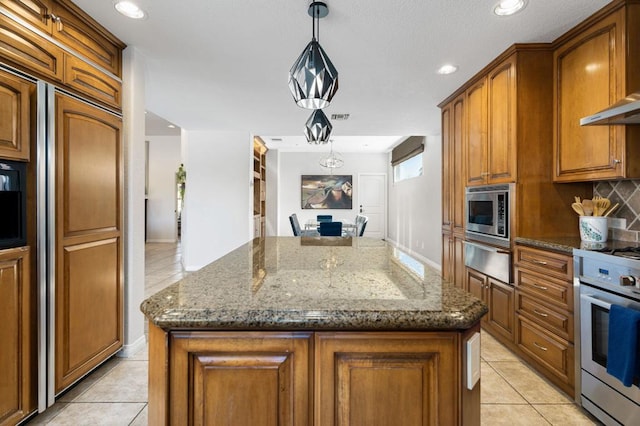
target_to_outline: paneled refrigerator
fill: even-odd
[[[118,351],[123,343],[123,196],[122,119],[120,114],[45,82],[0,64],[0,83],[4,75],[13,81],[18,80],[28,88],[20,92],[0,84],[0,111],[3,105],[21,112],[19,122],[28,121],[30,151],[27,157],[27,244],[31,252],[30,277],[24,290],[33,296],[22,310],[31,314],[22,323],[29,331],[27,340],[33,343],[15,349],[23,358],[16,366],[30,371],[32,377],[16,385],[36,398],[39,412],[54,403],[55,397]]]

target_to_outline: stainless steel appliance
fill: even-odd
[[[469,267],[499,280],[510,285],[513,281],[512,277],[511,258],[511,251],[500,248],[489,246],[468,241],[465,241],[465,266]]]
[[[624,124],[640,124],[640,93],[632,93],[618,102],[603,110],[590,116],[585,117],[580,120],[580,125],[601,125]]]
[[[505,247],[510,247],[509,222],[509,207],[512,196],[513,184],[504,184],[500,185],[496,185],[472,187],[467,187],[465,201],[465,230],[467,238],[473,239]]]
[[[4,160],[0,159],[0,249],[26,246],[26,164],[21,162]]]
[[[606,425],[627,425],[638,424],[640,417],[640,389],[637,382],[630,387],[626,387],[616,378],[607,373],[607,354],[617,348],[608,347],[609,312],[612,304],[616,304],[640,311],[640,247],[623,247],[619,248],[607,247],[604,251],[574,250],[574,281],[579,287],[576,310],[580,317],[580,332],[576,342],[576,347],[580,353],[576,358],[580,360],[579,380],[577,386],[580,391],[580,401],[583,407],[594,415]]]

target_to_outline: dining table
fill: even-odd
[[[342,232],[343,236],[357,236],[357,224],[351,221],[345,220],[333,220],[336,222],[342,222]],[[304,225],[305,231],[319,231],[320,222],[313,218],[306,221]]]

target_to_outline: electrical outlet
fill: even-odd
[[[627,227],[627,222],[626,218],[621,218],[609,217],[608,220],[608,226],[609,228],[622,229],[626,229]]]

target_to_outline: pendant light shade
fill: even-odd
[[[311,144],[324,144],[328,142],[332,129],[332,125],[321,109],[316,109],[311,115],[307,121],[305,127],[304,132],[308,142]]]
[[[330,152],[327,156],[322,157],[318,163],[323,167],[331,169],[331,172],[335,168],[339,168],[343,166],[344,162],[341,155],[337,152],[333,152],[333,147],[332,145],[333,141],[331,141],[331,145]]]
[[[309,7],[309,14],[313,17],[312,39],[294,63],[289,73],[289,87],[295,101],[298,106],[309,109],[321,109],[329,105],[338,88],[338,73],[328,56],[319,43],[319,18],[326,16],[329,12],[326,4],[322,2],[313,2]]]

